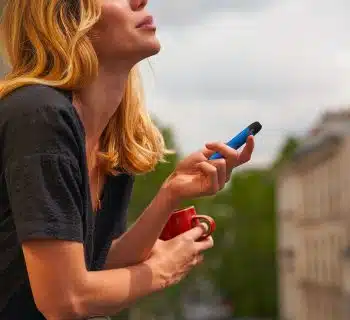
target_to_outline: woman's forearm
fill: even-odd
[[[147,263],[143,263],[138,265],[126,268],[92,272],[88,272],[87,280],[78,296],[78,313],[79,317],[84,318],[95,316],[102,316],[115,315],[123,309],[129,306],[137,300],[161,289],[164,287],[161,277],[154,271],[154,267]]]
[[[169,285],[169,277],[173,274],[164,267],[164,262],[158,258],[152,258],[140,264],[123,268],[110,270],[88,271],[85,264],[83,244],[73,241],[51,240],[31,240],[22,244],[31,287],[36,306],[47,320],[85,319],[95,316],[114,315],[140,298],[147,296]],[[60,259],[56,259],[58,251]]]
[[[132,265],[137,264],[145,260],[149,255],[152,249],[169,217],[169,215],[179,204],[178,200],[174,198],[166,186],[163,186],[150,204],[129,230],[119,238],[113,241],[106,260],[105,268],[108,269],[119,268]]]

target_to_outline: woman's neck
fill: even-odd
[[[100,137],[112,116],[116,111],[122,100],[124,93],[130,68],[106,68],[100,67],[98,76],[93,82],[82,89],[73,94],[73,104],[77,111],[83,123],[86,135],[87,152],[93,152],[98,144]]]

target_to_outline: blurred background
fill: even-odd
[[[350,195],[350,81],[350,2],[343,0],[213,0],[169,1],[149,0],[149,9],[156,19],[162,50],[160,54],[141,64],[148,108],[163,131],[168,145],[177,149],[177,155],[168,158],[169,163],[160,165],[155,172],[137,178],[130,210],[130,224],[140,214],[156,193],[161,183],[174,168],[177,161],[209,141],[226,141],[253,121],[260,121],[264,127],[256,137],[256,147],[252,160],[234,172],[228,187],[215,196],[184,204],[194,204],[199,212],[214,216],[218,226],[214,235],[215,247],[206,254],[205,263],[194,271],[181,284],[139,302],[129,310],[129,319],[224,320],[242,319],[271,320],[341,320],[350,319]],[[115,319],[127,319],[125,313]]]
[[[168,163],[159,165],[155,171],[137,178],[129,211],[130,225],[137,218],[155,195],[162,182],[176,166],[177,161],[210,141],[226,141],[254,121],[260,121],[264,128],[256,137],[256,148],[251,161],[233,172],[230,184],[216,196],[203,198],[182,205],[195,205],[199,213],[213,215],[218,226],[214,235],[215,247],[206,253],[205,262],[178,285],[140,301],[114,318],[121,320],[240,320],[350,320],[350,173],[348,167],[350,160],[350,1],[342,0],[182,0],[171,1],[149,0],[149,9],[155,17],[158,27],[158,35],[163,47],[160,54],[141,64],[147,104],[152,116],[163,132],[168,147],[175,148],[178,154],[168,157]]]

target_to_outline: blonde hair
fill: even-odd
[[[8,0],[4,8],[1,24],[1,34],[6,57],[11,67],[10,71],[0,85],[0,98],[23,86],[31,84],[41,84],[67,90],[78,90],[95,78],[98,71],[98,61],[96,53],[89,38],[89,32],[101,16],[101,8],[98,0],[36,0],[32,1],[22,0]],[[116,112],[110,120],[100,140],[101,149],[99,156],[105,173],[115,174],[117,168],[132,174],[144,173],[153,170],[158,162],[164,161],[164,155],[173,151],[167,150],[161,133],[152,121],[144,106],[143,92],[138,71],[134,66],[129,75],[125,92],[121,103]]]

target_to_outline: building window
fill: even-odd
[[[313,267],[314,271],[313,278],[317,283],[319,279],[319,267],[318,250],[318,243],[317,239],[314,239],[313,244]]]
[[[332,284],[334,284],[336,280],[336,276],[335,259],[336,257],[334,253],[335,253],[335,237],[332,233],[330,236],[330,279]]]
[[[305,265],[306,263],[305,273],[306,279],[309,280],[310,278],[311,272],[312,272],[311,268],[310,257],[310,246],[309,239],[306,238],[305,241]]]
[[[321,270],[320,275],[320,282],[325,284],[327,276],[326,272],[326,247],[324,237],[321,241],[320,260],[320,266]]]
[[[329,193],[329,186],[328,173],[328,169],[327,164],[324,164],[322,168],[322,176],[321,176],[323,180],[322,187],[322,207],[323,215],[322,213],[323,218],[327,217],[328,212],[329,208],[329,198],[330,200]]]

